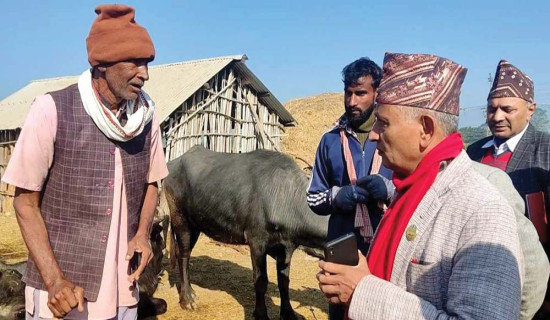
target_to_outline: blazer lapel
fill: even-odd
[[[421,239],[427,230],[429,229],[441,207],[441,204],[437,192],[431,187],[419,204],[408,224],[407,228],[401,238],[400,243],[397,249],[390,281],[395,284],[405,283],[402,281],[406,275],[406,271],[409,263],[413,257],[415,249],[418,243],[418,239]],[[411,240],[407,240],[406,233],[407,233],[407,229],[415,226],[416,230],[416,237]]]
[[[446,193],[450,190],[449,186],[466,172],[471,166],[471,161],[465,151],[462,151],[438,176],[419,204],[410,220],[404,233],[401,238],[396,254],[390,281],[398,286],[405,283],[406,272],[420,239],[426,236],[426,232],[430,229],[443,204],[440,199],[445,198]],[[413,226],[416,228],[416,237],[408,240],[406,236],[407,229]]]
[[[510,173],[520,168],[521,163],[526,162],[530,154],[533,154],[535,147],[533,143],[535,135],[535,129],[530,124],[523,136],[520,140],[514,151],[510,160],[506,168],[506,173]]]
[[[476,143],[479,146],[476,148],[472,148],[469,153],[471,157],[471,159],[477,162],[481,162],[482,159],[487,149],[481,148],[486,142],[493,139],[493,136],[489,136],[480,140],[480,142]]]

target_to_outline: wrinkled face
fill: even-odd
[[[420,139],[422,127],[418,121],[412,121],[408,119],[402,113],[398,106],[379,104],[374,110],[374,114],[376,118],[373,128],[369,135],[369,140],[377,142],[377,148],[382,158],[383,165],[392,170],[399,176],[407,176],[411,174],[418,164],[422,157],[420,149]]]
[[[530,103],[522,99],[513,97],[508,97],[504,98],[496,98],[488,100],[487,109],[487,116],[486,121],[493,135],[498,138],[504,139],[508,139],[518,134],[523,130],[530,120],[535,110],[535,105]]]
[[[373,111],[375,98],[375,91],[372,86],[372,77],[368,75],[359,78],[356,85],[345,88],[345,109],[348,119],[353,123],[359,125],[368,119]]]
[[[148,70],[148,59],[136,59],[138,60],[133,60],[118,62],[108,66],[104,67],[105,77],[109,89],[118,100],[133,100],[137,98],[140,91],[145,82],[149,79]]]

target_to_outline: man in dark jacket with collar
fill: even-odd
[[[536,108],[536,104],[534,100],[534,86],[532,80],[520,70],[505,60],[501,60],[497,68],[493,85],[488,97],[487,108],[487,124],[492,132],[492,136],[479,140],[468,147],[467,152],[472,159],[503,170],[508,173],[515,187],[526,202],[526,214],[534,224],[547,255],[550,253],[549,231],[546,223],[550,210],[550,136],[536,129],[530,122]],[[548,292],[543,307],[547,314],[550,310]]]
[[[345,92],[345,113],[339,120],[337,125],[322,136],[317,151],[312,176],[307,195],[308,204],[313,211],[320,215],[330,215],[327,242],[353,231],[356,235],[359,249],[366,255],[374,231],[381,219],[383,205],[393,194],[394,187],[390,180],[392,171],[381,165],[381,159],[376,150],[376,142],[368,141],[368,135],[374,123],[373,111],[376,92],[381,80],[381,68],[368,58],[360,58],[345,67],[342,72]],[[345,311],[340,305],[329,305],[329,319],[343,319]]]

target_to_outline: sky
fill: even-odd
[[[344,66],[362,56],[370,57],[381,66],[385,52],[428,53],[448,58],[469,68],[462,88],[460,125],[480,125],[484,120],[482,111],[490,87],[489,76],[494,74],[499,59],[506,59],[529,75],[535,82],[535,99],[539,105],[550,104],[550,0],[521,1],[440,1],[373,1],[295,0],[261,1],[257,0],[221,1],[195,0],[197,1],[130,1],[124,2],[136,8],[136,21],[147,28],[155,45],[156,57],[151,65],[245,53],[249,58],[247,65],[281,102],[322,93],[342,91],[341,71]],[[0,59],[3,63],[0,79],[0,99],[7,97],[33,80],[79,74],[88,67],[85,39],[96,16],[94,9],[101,1],[2,1],[2,17],[0,21]]]

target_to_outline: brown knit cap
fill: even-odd
[[[376,101],[380,104],[391,104],[423,108],[455,115],[459,115],[459,97],[461,89],[467,70],[462,66],[448,59],[428,54],[412,54],[386,53],[383,62],[383,76],[379,87]]]
[[[149,59],[151,62],[155,56],[155,50],[151,39],[146,29],[136,23],[134,19],[135,15],[135,9],[129,6],[116,4],[97,5],[95,11],[98,15],[96,19],[93,23],[89,34],[86,40],[88,55],[88,59],[91,66],[95,66],[103,64],[135,59]]]
[[[523,99],[527,101],[533,102],[534,98],[534,87],[533,82],[529,77],[516,67],[507,61],[502,59],[498,64],[492,87],[487,99],[510,97],[514,97]]]

